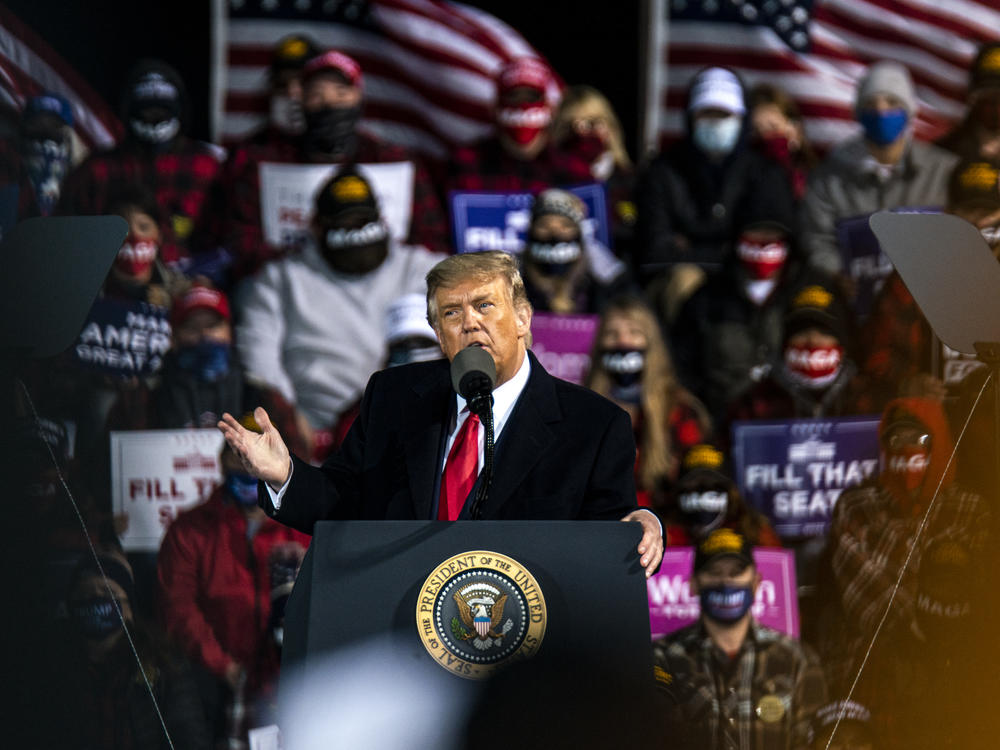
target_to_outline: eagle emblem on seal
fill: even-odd
[[[457,606],[463,628],[457,622],[453,622],[453,633],[465,641],[471,641],[473,646],[479,650],[485,650],[501,643],[503,638],[514,625],[510,617],[502,624],[504,607],[507,601],[507,595],[502,593],[498,588],[487,583],[473,583],[454,593],[453,598]]]

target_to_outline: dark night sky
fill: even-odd
[[[120,88],[131,63],[142,57],[161,57],[179,69],[189,88],[194,106],[193,135],[208,138],[209,53],[211,37],[209,0],[138,1],[94,0],[87,2],[44,0],[5,0],[8,8],[59,52],[111,105],[116,107]],[[469,3],[495,14],[520,31],[534,47],[544,54],[568,83],[588,83],[605,92],[621,118],[633,154],[638,117],[639,67],[639,2],[568,3],[564,2],[473,0]]]

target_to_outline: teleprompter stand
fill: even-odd
[[[989,368],[993,385],[994,415],[994,491],[991,500],[996,515],[996,498],[1000,493],[1000,265],[977,229],[965,220],[953,215],[892,213],[883,211],[870,216],[870,226],[937,336],[950,348],[966,354],[973,354]]]

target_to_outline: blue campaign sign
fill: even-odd
[[[844,489],[859,484],[877,473],[879,459],[878,416],[734,422],[731,429],[734,476],[741,493],[749,504],[764,513],[782,538],[795,539],[822,535],[827,532],[835,503]]]
[[[492,250],[500,250],[515,254],[522,250],[529,225],[534,195],[526,192],[466,192],[454,191],[449,194],[449,202],[455,246],[458,253]],[[588,217],[584,222],[583,233],[585,239],[598,241],[606,247],[611,248],[606,193],[601,183],[594,183],[565,188],[582,199],[587,207]]]
[[[879,243],[868,223],[871,214],[867,214],[841,220],[837,223],[836,233],[842,261],[847,276],[853,280],[855,288],[854,309],[859,321],[863,321],[872,311],[874,302],[886,278],[893,272],[893,266],[887,255],[882,251]],[[902,207],[893,210],[894,213],[940,213],[940,209],[929,207]]]
[[[106,298],[98,298],[90,310],[87,320],[72,350],[74,361],[80,366],[125,378],[152,374],[161,368],[164,354],[169,350],[171,331],[167,309],[141,302],[129,302]]]

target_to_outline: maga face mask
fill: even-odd
[[[132,278],[139,277],[151,269],[156,259],[158,252],[158,245],[155,241],[148,239],[140,239],[130,232],[114,260],[114,267],[127,277]]]
[[[736,254],[750,279],[759,281],[773,277],[781,270],[787,260],[789,248],[787,242],[783,240],[762,243],[745,237],[741,237],[736,249]]]
[[[549,125],[552,115],[551,109],[546,104],[530,103],[523,103],[505,107],[498,110],[497,115],[497,124],[501,131],[518,145],[526,146],[533,142]]]
[[[843,353],[843,348],[839,346],[821,347],[802,347],[788,346],[785,350],[785,366],[787,374],[801,384],[809,388],[823,388],[835,380],[841,369]]]
[[[897,447],[893,449],[885,448],[882,453],[882,469],[886,485],[909,494],[919,489],[923,484],[929,464],[930,454],[928,449],[922,446],[910,444]]]

